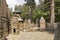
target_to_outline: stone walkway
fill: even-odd
[[[8,39],[9,40],[53,40],[54,38],[54,34],[50,34],[47,32],[20,32],[20,34],[11,34],[7,37]]]

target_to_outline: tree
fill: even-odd
[[[21,5],[15,6],[14,10],[17,11],[21,11],[21,15],[23,19],[27,19],[28,17],[27,18],[28,9],[28,5],[27,7],[24,3],[24,5]]]
[[[28,17],[27,13],[28,15],[28,11],[29,9],[27,5],[26,7],[25,3],[22,7],[21,12],[22,10],[22,17],[23,19],[27,19]]]
[[[24,0],[28,3],[26,3],[28,7],[29,5],[29,15],[30,15],[29,19],[33,20],[32,19],[33,12],[32,14],[34,7],[35,9],[35,0]]]
[[[44,5],[41,6],[41,9],[44,11],[49,11],[51,15],[51,20],[50,18],[51,26],[54,27],[55,18],[54,15],[55,17],[54,12],[54,0],[45,0]]]

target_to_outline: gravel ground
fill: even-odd
[[[20,34],[9,34],[8,38],[7,36],[8,40],[53,40],[54,38],[54,34],[51,34],[47,32],[20,32]]]

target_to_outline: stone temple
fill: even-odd
[[[42,40],[42,39],[45,40],[46,38],[48,38],[47,40],[49,40],[49,38],[53,39],[53,37],[54,35],[53,34],[52,35],[46,32],[40,32],[40,30],[38,31],[38,29],[45,29],[46,28],[46,22],[45,22],[45,19],[42,16],[41,19],[38,19],[36,22],[36,23],[31,22],[31,19],[25,19],[24,21],[21,16],[21,12],[20,11],[15,11],[15,12],[13,12],[13,16],[10,18],[10,11],[6,2],[6,0],[0,0],[0,40],[7,40],[9,35],[10,36],[9,40],[13,39],[12,40],[17,40],[17,38],[19,38],[19,40],[21,39],[21,40],[26,40],[26,39],[29,40],[29,39],[32,40],[33,39],[33,40]],[[39,26],[38,26],[38,20],[39,20]],[[12,34],[11,36],[10,34]],[[18,34],[16,35],[16,34]],[[13,37],[15,37],[13,38]],[[29,15],[28,16],[29,16]],[[37,32],[38,31],[38,32]],[[47,34],[48,34],[48,35]],[[47,35],[47,36],[46,35]],[[45,36],[46,36],[46,37]],[[50,37],[49,37],[50,36]],[[44,38],[43,37],[44,37]]]

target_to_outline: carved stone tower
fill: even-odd
[[[5,38],[8,34],[8,29],[9,31],[8,27],[9,29],[9,19],[8,14],[10,17],[10,15],[8,11],[8,5],[6,4],[6,0],[0,0],[0,40],[5,40]]]

